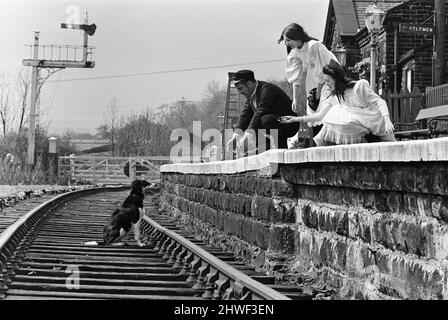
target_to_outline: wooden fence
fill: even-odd
[[[444,84],[436,87],[426,87],[426,108],[438,107],[443,106],[448,106],[448,84]],[[436,131],[442,132],[445,137],[448,130],[448,116],[439,116],[436,127],[437,127]],[[444,113],[447,114],[447,111]]]
[[[110,157],[88,156],[76,156],[67,156],[59,157],[58,164],[58,178],[62,183],[66,181],[79,182],[87,182],[95,184],[126,184],[138,177],[151,181],[158,180],[160,177],[159,167],[163,164],[169,163],[169,157],[147,157],[143,156],[133,157]]]
[[[424,93],[417,88],[414,88],[412,92],[408,92],[406,89],[398,93],[386,92],[381,97],[386,100],[389,110],[392,123],[394,124],[398,132],[406,131],[406,132],[427,129],[427,119],[424,119],[417,122],[416,118],[421,109],[428,109],[448,105],[448,84],[426,88]],[[438,121],[440,122],[437,126],[440,132],[448,130],[447,121]],[[447,119],[448,117],[438,116],[437,119]]]
[[[448,84],[438,86],[434,87],[427,87],[426,90],[426,108],[429,108],[444,105],[448,105]]]
[[[399,92],[393,92],[387,91],[382,94],[382,98],[386,101],[388,106],[390,118],[393,124],[410,123],[414,123],[417,115],[420,109],[425,108],[425,94],[418,89],[419,88],[414,88],[411,93],[406,89]],[[406,127],[406,130],[412,130],[418,128],[418,124],[414,124],[416,125]]]

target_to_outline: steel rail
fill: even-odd
[[[162,226],[149,217],[145,216],[143,220],[147,223],[143,227],[146,232],[149,233],[149,239],[156,250],[159,249],[159,254],[163,254],[164,259],[169,263],[176,262],[173,267],[180,270],[180,274],[188,272],[189,276],[187,281],[192,288],[196,290],[206,299],[227,299],[250,300],[291,300],[291,299],[277,291],[253,279],[247,275],[219,259],[187,239],[172,231]]]

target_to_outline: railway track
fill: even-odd
[[[26,191],[17,192],[8,196],[0,196],[0,233],[4,231],[8,227],[29,211],[43,203],[52,199],[55,195],[66,192],[90,188],[90,186],[74,186],[68,187],[58,186],[60,187],[50,188],[39,190],[34,190],[30,189]]]
[[[110,188],[109,190],[95,189],[73,192],[60,196],[34,209],[22,217],[0,235],[0,294],[3,299],[134,299],[169,300],[245,299],[262,300],[313,299],[320,291],[301,288],[275,285],[274,278],[255,271],[253,267],[236,260],[231,252],[225,252],[207,245],[166,216],[161,216],[150,197],[145,198],[146,214],[142,226],[146,247],[138,247],[130,233],[125,239],[126,246],[85,246],[84,242],[101,240],[102,229],[107,218],[114,209],[128,194],[128,190]]]

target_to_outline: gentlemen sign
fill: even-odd
[[[423,26],[416,24],[401,24],[400,22],[399,27],[399,32],[404,33],[408,33],[427,34],[432,34],[433,32],[433,27],[431,26]]]

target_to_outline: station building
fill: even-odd
[[[434,0],[412,0],[408,1],[388,0],[379,0],[376,5],[386,13],[382,28],[378,36],[377,86],[380,93],[386,89],[398,92],[405,89],[410,92],[417,86],[422,92],[427,86],[432,86],[433,62]],[[366,75],[366,70],[370,73],[370,36],[364,22],[364,16],[367,7],[374,3],[370,0],[330,0],[327,15],[323,43],[334,52],[343,65],[350,71],[352,77],[356,78],[359,73]],[[448,51],[446,57],[448,62]]]

